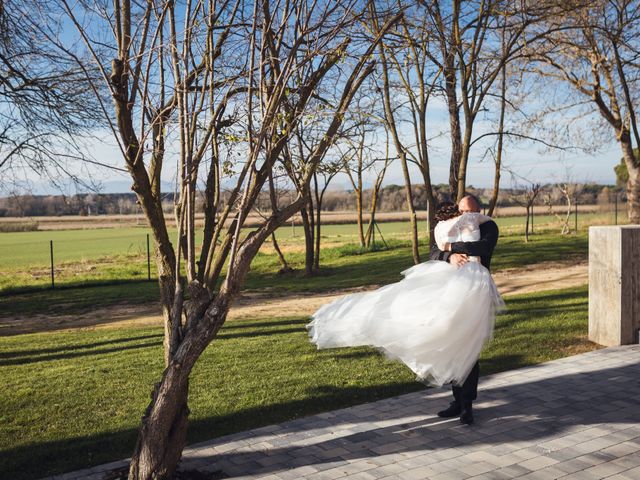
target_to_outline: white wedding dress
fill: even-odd
[[[312,321],[307,326],[311,340],[319,349],[354,346],[373,346],[384,352],[388,357],[402,361],[417,375],[418,380],[437,386],[449,383],[462,384],[476,361],[485,342],[491,338],[496,312],[504,305],[488,270],[481,265],[479,257],[470,257],[471,261],[459,268],[443,261],[430,261],[416,265],[402,272],[404,279],[374,291],[347,295],[321,307],[312,317]],[[435,229],[436,242],[442,251],[445,242],[476,241],[480,239],[479,225],[490,218],[478,213],[466,213],[449,220],[439,222]]]

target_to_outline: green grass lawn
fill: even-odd
[[[321,273],[307,278],[304,274],[304,257],[302,252],[289,252],[287,257],[296,271],[282,275],[278,274],[279,264],[276,254],[259,253],[252,264],[245,288],[251,290],[268,288],[275,292],[323,291],[342,288],[391,283],[401,279],[401,272],[412,265],[410,243],[405,240],[389,239],[390,249],[360,254],[358,246],[351,244],[323,249],[321,259]],[[79,288],[64,288],[0,295],[0,311],[5,315],[20,315],[38,313],[45,311],[60,315],[87,311],[95,308],[121,303],[141,303],[158,300],[158,283],[142,281],[103,285],[95,281]],[[520,236],[508,235],[500,237],[492,262],[492,271],[538,263],[542,260],[559,261],[570,259],[583,260],[587,258],[588,246],[588,235],[584,232],[577,235],[563,236],[549,233],[532,236],[530,243],[525,243]],[[428,259],[427,245],[422,245],[423,262]]]
[[[132,450],[140,417],[147,403],[152,385],[162,372],[162,330],[158,328],[120,328],[33,334],[0,338],[0,374],[4,384],[0,392],[0,469],[5,479],[31,479],[99,464],[129,456]],[[304,325],[309,320],[298,316],[228,322],[197,364],[191,380],[189,443],[303,416],[417,390],[423,388],[404,365],[388,361],[371,349],[359,348],[318,351],[308,341]],[[483,375],[557,358],[595,347],[587,341],[587,289],[583,287],[508,298],[508,311],[497,319],[495,339],[483,353],[481,364]]]
[[[50,241],[53,241],[55,278],[57,286],[116,283],[124,281],[143,280],[147,278],[147,262],[146,237],[149,230],[144,227],[129,227],[125,228],[0,233],[0,294],[28,289],[45,289],[50,287]],[[357,228],[355,224],[323,225],[322,232],[323,249],[331,256],[331,249],[358,243]],[[278,240],[293,264],[301,264],[304,241],[302,227],[282,226],[277,232]],[[378,224],[385,239],[392,244],[409,242],[409,222],[389,222]],[[523,241],[524,217],[506,217],[497,219],[503,238],[512,237],[518,241]],[[553,235],[560,231],[557,219],[551,216],[536,216],[536,234]],[[609,214],[580,214],[580,230],[583,235],[590,224],[606,223],[611,220]],[[420,239],[423,245],[427,244],[426,222],[419,222]],[[155,265],[151,264],[151,276],[156,277]],[[174,237],[176,232],[172,229],[169,234]],[[271,251],[267,241],[265,251]],[[272,264],[276,264],[274,255]]]

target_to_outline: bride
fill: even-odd
[[[496,312],[503,304],[489,271],[480,262],[480,257],[469,257],[469,261],[459,268],[444,261],[430,261],[416,265],[402,272],[404,279],[374,291],[351,294],[324,305],[312,316],[312,320],[307,326],[311,340],[319,349],[354,346],[373,346],[384,352],[388,357],[402,361],[417,375],[417,379],[431,385],[440,386],[446,383],[462,384],[473,367],[485,342],[492,337],[493,327]],[[471,242],[480,240],[480,225],[492,219],[479,213],[460,213],[454,204],[447,202],[440,205],[436,214],[435,240],[440,250],[445,251],[453,242]]]

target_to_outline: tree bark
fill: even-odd
[[[316,215],[315,230],[315,241],[314,256],[313,267],[314,271],[319,272],[320,251],[321,229],[321,212],[322,202],[324,194],[326,188],[326,184],[320,193],[317,179],[317,175],[315,172],[313,177],[314,183],[314,192],[316,201],[315,210]]]
[[[497,203],[500,188],[501,168],[503,150],[504,124],[506,105],[506,65],[502,67],[501,80],[500,113],[498,131],[498,142],[495,162],[494,181],[493,189],[487,214],[489,216],[493,216]]]
[[[445,64],[444,77],[445,75],[445,89],[449,116],[451,143],[450,170],[449,175],[449,187],[452,198],[457,195],[459,170],[462,152],[461,128],[460,124],[459,107],[457,98],[456,73],[455,68],[453,65],[453,59],[450,66],[448,61]]]
[[[629,222],[632,224],[640,224],[640,163],[637,159],[632,147],[631,136],[628,128],[623,128],[619,136],[619,140],[621,147],[623,156],[629,175],[627,183],[627,205]]]
[[[313,275],[314,271],[314,249],[315,245],[314,238],[314,225],[313,210],[309,210],[309,201],[305,201],[305,207],[300,210],[302,221],[304,234],[305,236],[305,274],[308,276]]]
[[[355,191],[356,196],[355,201],[356,199],[357,221],[357,227],[360,246],[361,248],[365,248],[365,238],[363,220],[363,212],[362,191],[361,187]]]
[[[160,383],[156,385],[152,394],[152,399],[143,417],[136,444],[132,457],[128,480],[155,480],[171,478],[175,471],[186,442],[187,428],[189,409],[187,405],[189,376],[193,363],[201,352],[194,351],[190,358],[194,360],[180,361],[177,355],[166,369]],[[182,344],[180,350],[185,350],[186,344]]]

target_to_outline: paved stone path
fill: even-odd
[[[274,480],[295,479],[449,479],[568,479],[586,480],[606,478],[611,480],[640,479],[640,344],[599,350],[538,365],[481,378],[475,425],[461,426],[457,419],[442,420],[433,414],[449,402],[449,392],[444,389],[431,389],[231,435],[192,446],[185,450],[181,468],[212,472],[221,470],[230,478]],[[125,461],[51,478],[68,480],[80,478],[100,479],[108,469],[126,465]]]

